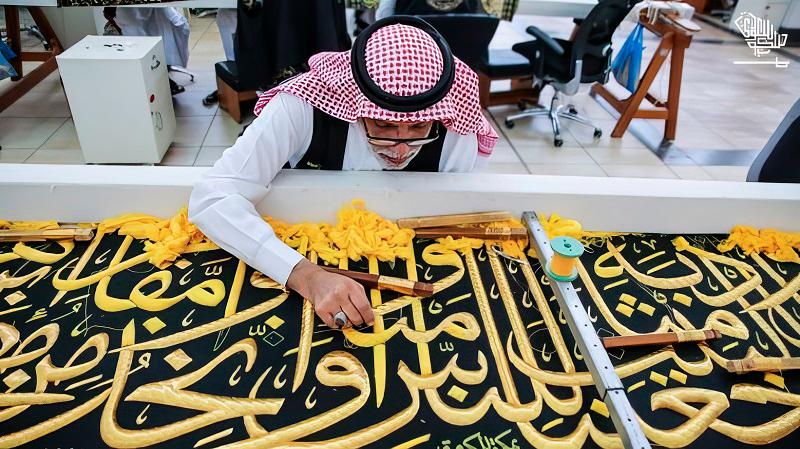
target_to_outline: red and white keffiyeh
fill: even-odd
[[[397,122],[408,122],[439,121],[450,131],[460,134],[477,134],[479,154],[485,156],[490,154],[498,138],[497,134],[482,113],[479,101],[479,78],[466,64],[455,58],[455,77],[450,90],[443,99],[428,108],[414,112],[397,112],[384,109],[369,101],[359,89],[353,77],[351,66],[351,51],[318,53],[309,59],[310,71],[292,78],[261,95],[254,109],[256,116],[277,93],[285,92],[298,97],[327,114],[345,121],[354,122],[360,118],[367,118]],[[366,65],[371,79],[386,92],[401,96],[413,96],[429,90],[438,82],[443,70],[443,61],[441,52],[432,37],[424,31],[412,26],[396,24],[380,28],[370,37],[366,47]]]

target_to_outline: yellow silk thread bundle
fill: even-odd
[[[206,247],[215,247],[197,227],[188,220],[188,209],[184,206],[179,212],[169,219],[163,219],[143,214],[127,214],[104,220],[98,224],[98,233],[104,233],[117,231],[121,235],[129,235],[137,239],[147,240],[144,245],[144,249],[149,255],[150,263],[162,269],[166,268],[179,257],[181,253],[187,252],[191,245],[205,244]]]
[[[346,258],[356,261],[364,257],[374,257],[381,261],[393,261],[398,258],[406,260],[413,253],[412,240],[414,236],[413,230],[400,228],[392,221],[386,219],[374,212],[366,210],[364,200],[353,200],[350,205],[342,208],[337,214],[337,223],[333,226],[323,223],[305,223],[289,224],[269,217],[265,218],[280,239],[303,254],[308,250],[314,250],[320,259],[324,260],[330,264],[337,265],[341,259]]]
[[[737,246],[743,250],[747,256],[753,253],[762,254],[776,261],[800,263],[800,258],[796,250],[800,250],[800,233],[783,232],[773,229],[763,229],[759,230],[748,226],[735,226],[727,239],[720,243],[716,248],[722,252],[727,252]]]

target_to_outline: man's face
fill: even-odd
[[[386,169],[399,170],[405,168],[421,149],[421,145],[409,145],[409,142],[389,142],[395,139],[414,139],[421,140],[429,137],[433,121],[413,123],[392,122],[365,118],[364,124],[369,138],[376,140],[385,139],[384,145],[377,145],[371,142],[371,148]]]

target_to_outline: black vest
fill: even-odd
[[[304,169],[341,170],[343,166],[349,123],[329,115],[314,107],[313,130],[311,142],[305,154],[294,168]],[[407,171],[430,172],[438,172],[443,144],[446,134],[446,130],[443,126],[439,125],[440,131],[439,137],[434,141],[423,146],[420,151],[403,170]],[[283,168],[291,168],[288,163]]]

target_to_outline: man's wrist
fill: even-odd
[[[286,286],[290,289],[295,291],[305,298],[309,298],[309,279],[314,273],[322,270],[317,266],[303,257],[295,266],[288,277]]]

